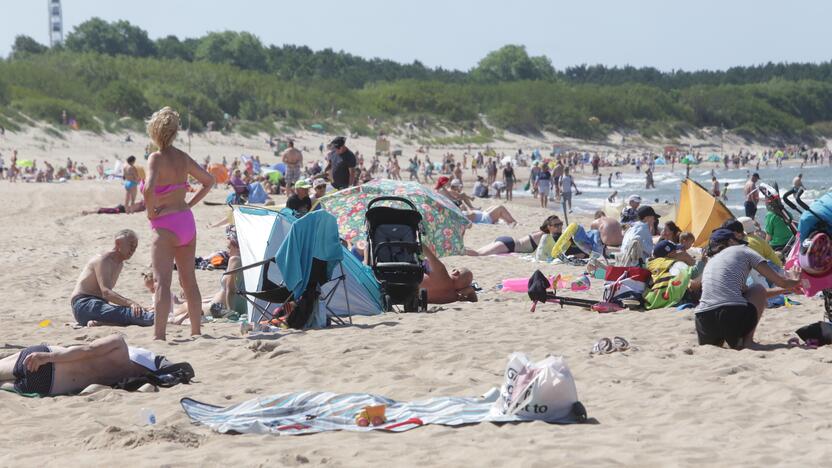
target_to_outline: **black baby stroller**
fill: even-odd
[[[404,312],[414,312],[427,309],[427,291],[419,288],[425,273],[421,260],[422,249],[421,230],[422,216],[410,200],[398,197],[385,196],[375,198],[368,204],[365,219],[367,234],[367,248],[369,264],[381,286],[382,302],[385,311],[393,311],[393,305],[404,305]],[[388,206],[372,206],[383,201],[391,201],[405,204],[408,208],[396,208]]]

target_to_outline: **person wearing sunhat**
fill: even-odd
[[[471,198],[461,191],[461,184],[457,184],[457,179],[452,180],[447,176],[440,176],[435,184],[434,189],[441,195],[445,197],[461,208],[467,207],[470,209],[474,209]]]
[[[639,195],[634,194],[629,196],[627,200],[628,204],[622,211],[621,220],[621,224],[629,224],[638,221],[638,216],[637,211],[639,207],[642,200]]]
[[[317,178],[313,180],[312,184],[313,193],[310,197],[313,203],[317,202],[320,198],[324,197],[326,193],[327,183],[325,179],[321,178]]]
[[[660,216],[654,210],[651,206],[639,206],[636,212],[638,221],[633,222],[624,234],[621,246],[621,250],[624,254],[624,261],[622,266],[643,266],[651,255],[653,251],[653,243],[652,236],[655,234]]]
[[[333,187],[339,190],[355,185],[356,179],[355,174],[357,161],[354,153],[346,147],[346,138],[342,136],[338,136],[329,143],[332,150],[327,157],[328,164],[325,171],[328,175]]]
[[[476,209],[473,204],[473,199],[462,190],[462,182],[458,179],[453,179],[449,184],[450,189],[447,192],[448,196],[459,206],[464,209]]]
[[[286,207],[294,211],[299,216],[303,216],[311,210],[312,202],[309,196],[309,191],[312,186],[306,179],[300,179],[293,186],[295,193],[288,197]]]
[[[721,227],[711,234],[707,251],[708,261],[703,270],[700,302],[695,311],[695,324],[699,345],[713,345],[721,347],[726,343],[733,349],[742,349],[752,345],[756,327],[767,304],[767,296],[800,289],[800,281],[794,277],[781,276],[770,267],[763,257],[747,246],[745,240],[738,238],[735,232]],[[779,288],[769,290],[758,284],[747,286],[747,280],[752,268]]]

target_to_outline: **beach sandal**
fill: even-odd
[[[616,350],[612,342],[609,338],[605,337],[600,339],[594,344],[592,349],[591,354],[608,354],[613,352]]]
[[[630,349],[630,345],[628,341],[624,338],[619,336],[615,336],[612,340],[612,344],[615,351],[623,352]]]

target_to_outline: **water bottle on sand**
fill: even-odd
[[[248,334],[249,330],[249,324],[247,316],[243,316],[240,321],[240,334],[244,336]]]
[[[141,408],[139,415],[139,421],[140,425],[156,425],[156,418],[155,414],[152,409],[148,408]]]

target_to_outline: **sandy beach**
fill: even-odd
[[[169,326],[167,343],[153,342],[151,328],[74,328],[68,299],[80,269],[91,256],[110,248],[114,232],[127,227],[139,233],[139,248],[125,268],[115,289],[129,297],[150,303],[139,274],[150,264],[149,227],[144,214],[80,216],[80,210],[120,204],[124,191],[118,182],[72,181],[62,184],[0,183],[0,257],[6,261],[2,273],[0,359],[32,344],[81,344],[114,332],[123,333],[129,343],[194,365],[196,382],[149,394],[105,389],[86,395],[31,399],[0,391],[0,411],[7,429],[0,434],[0,466],[228,466],[525,466],[746,466],[823,465],[829,457],[828,439],[832,423],[832,386],[828,385],[832,348],[790,349],[784,344],[797,328],[820,319],[824,305],[819,298],[797,298],[802,304],[766,311],[755,335],[764,349],[736,351],[697,346],[692,312],[668,309],[600,314],[577,308],[541,305],[531,314],[526,294],[502,293],[495,288],[505,278],[529,276],[538,267],[548,274],[578,272],[579,268],[532,263],[515,255],[445,258],[446,265],[470,267],[483,291],[479,302],[434,307],[427,313],[356,317],[352,327],[282,333],[277,339],[257,340],[242,337],[236,324],[208,323],[201,337],[190,339],[187,327]],[[222,406],[273,393],[296,391],[370,392],[401,400],[449,396],[477,396],[501,384],[507,357],[517,350],[538,361],[548,355],[564,355],[574,375],[579,395],[591,418],[590,424],[561,426],[535,422],[500,425],[487,423],[457,428],[428,426],[400,434],[339,432],[297,437],[223,435],[190,423],[178,401],[185,397]],[[146,138],[134,133],[134,143],[124,143],[122,135],[67,134],[62,141],[33,130],[0,138],[0,150],[8,162],[13,148],[19,148],[21,158],[63,162],[67,157],[85,162],[92,171],[99,159],[142,155]],[[529,198],[506,204],[519,222],[518,227],[478,225],[466,234],[466,246],[477,247],[499,236],[531,234],[547,214]],[[198,160],[253,154],[275,162],[261,139],[218,136],[194,138],[191,154]],[[198,228],[197,256],[223,247],[224,230],[205,227],[225,215],[224,207],[199,205],[194,211]],[[633,349],[606,355],[589,355],[596,339],[615,336],[627,337]],[[220,272],[196,271],[203,298],[217,289]],[[323,136],[301,134],[298,142],[316,155]],[[153,426],[139,425],[142,408],[151,408],[159,421]],[[599,279],[577,297],[600,298],[602,285]],[[363,139],[350,146],[370,155],[371,140]],[[500,144],[509,149],[534,143],[520,139]],[[207,200],[222,201],[226,190],[216,189]]]

